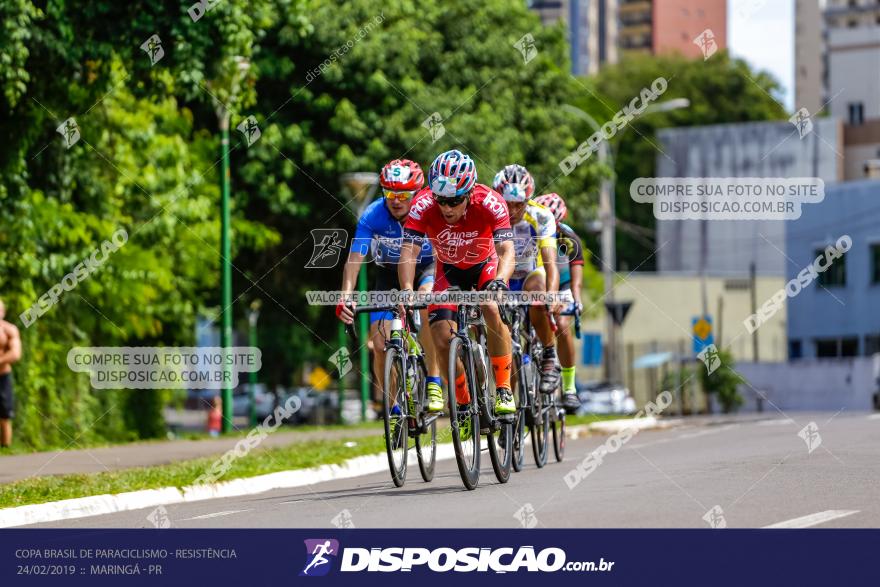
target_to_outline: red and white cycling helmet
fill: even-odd
[[[425,180],[423,172],[418,163],[407,159],[395,159],[384,166],[380,174],[380,185],[385,190],[400,192],[417,191],[424,187]]]
[[[473,189],[477,180],[476,166],[471,157],[458,150],[453,149],[440,154],[436,157],[429,171],[429,186],[435,195],[443,197],[457,197],[468,195]]]
[[[533,196],[535,186],[534,180],[526,168],[518,164],[511,164],[506,166],[500,171],[496,175],[493,182],[493,188],[503,196],[505,201],[514,202],[524,202]]]
[[[542,205],[550,210],[553,214],[557,223],[561,223],[567,215],[567,207],[562,197],[555,193],[548,193],[535,198],[535,202]]]

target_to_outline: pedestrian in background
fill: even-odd
[[[222,404],[219,396],[214,396],[212,399],[212,404],[208,413],[207,426],[208,432],[213,438],[220,435],[222,424]]]
[[[5,305],[0,299],[0,447],[6,448],[11,446],[12,440],[12,419],[14,415],[14,401],[12,375],[12,364],[20,360],[22,354],[20,334],[17,327],[5,320]]]

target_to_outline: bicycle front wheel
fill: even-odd
[[[480,422],[477,401],[477,389],[469,354],[462,340],[456,336],[450,341],[448,380],[449,385],[448,400],[451,425],[450,429],[459,472],[464,485],[469,490],[475,489],[479,481],[480,467]],[[463,365],[470,392],[470,403],[459,406],[456,401],[455,384],[458,374],[457,365]]]
[[[566,430],[565,425],[566,413],[564,409],[555,405],[551,408],[556,411],[557,416],[553,419],[552,428],[552,433],[554,448],[554,452],[557,462],[562,462],[564,458],[565,446],[565,438]]]
[[[508,421],[499,421],[494,425],[499,426],[498,429],[492,429],[487,435],[490,458],[496,477],[500,483],[506,483],[510,478],[512,462],[514,453],[513,446],[513,423]]]
[[[415,370],[418,375],[416,386],[421,399],[418,403],[418,408],[423,412],[417,419],[417,424],[420,428],[419,432],[415,437],[415,445],[421,476],[425,482],[429,482],[433,479],[436,459],[436,416],[426,414],[424,410],[427,400],[425,388],[426,382],[426,373],[422,363],[418,363]],[[430,424],[426,425],[424,423],[427,418],[431,419]]]
[[[401,348],[392,346],[387,349],[384,370],[383,409],[386,451],[391,475],[395,486],[400,487],[405,484],[407,470],[408,428],[406,392],[406,375],[405,356]],[[400,408],[400,414],[393,414],[391,410],[396,403]],[[391,399],[396,398],[396,402]]]

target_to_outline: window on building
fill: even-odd
[[[802,358],[802,341],[793,339],[789,341],[789,359],[793,360]]]
[[[818,284],[824,287],[842,287],[846,285],[846,256],[845,252],[842,256],[833,260],[824,272],[819,273]],[[824,249],[815,249],[813,258],[826,255]]]
[[[830,340],[815,340],[816,348],[816,356],[820,358],[837,357],[837,339],[832,339]]]
[[[844,337],[842,338],[815,339],[816,351],[816,357],[821,358],[848,357],[858,356],[858,337]]]
[[[880,283],[880,243],[875,244],[871,244],[870,248],[871,252],[871,283],[874,284]]]
[[[880,353],[880,334],[875,334],[873,335],[866,335],[865,337],[864,356],[870,356],[877,353]]]
[[[862,125],[864,122],[864,105],[861,101],[856,103],[848,103],[849,123],[851,125]]]

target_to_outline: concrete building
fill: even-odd
[[[536,0],[529,2],[529,7],[538,13],[543,23],[549,25],[563,20],[567,28],[571,51],[572,73],[579,75],[594,75],[605,63],[616,63],[618,57],[617,48],[618,23],[617,18],[618,0]]]
[[[844,177],[848,180],[880,177],[880,108],[880,8],[880,4],[874,0],[797,0],[795,7],[795,96],[797,108],[806,108],[812,115],[825,114],[844,122],[844,153],[846,161]]]
[[[794,77],[795,87],[795,101],[797,108],[805,108],[811,113],[818,113],[827,101],[827,93],[828,81],[826,77],[827,70],[823,18],[823,11],[825,0],[795,0],[795,73]]]
[[[655,388],[662,378],[662,369],[636,369],[633,364],[638,358],[649,354],[666,352],[693,358],[691,326],[693,318],[701,313],[701,279],[695,272],[619,274],[621,279],[615,289],[615,300],[634,302],[623,325],[619,330],[621,370],[624,382],[634,394],[639,406],[661,390]],[[707,295],[714,328],[716,346],[729,350],[737,361],[751,361],[755,356],[752,335],[745,329],[744,320],[752,314],[750,280],[724,277],[710,274],[707,278]],[[786,309],[782,309],[758,329],[758,358],[762,361],[784,361],[786,357]],[[755,295],[758,306],[784,286],[783,276],[759,276],[755,281]],[[602,309],[597,306],[591,309],[596,316],[582,320],[582,332],[601,332],[603,341],[607,340]],[[582,381],[603,379],[602,367],[579,365],[577,378]],[[671,363],[664,369],[672,369]]]
[[[692,42],[706,29],[712,30],[718,49],[727,47],[727,0],[619,0],[620,39],[619,43],[622,51],[633,51],[655,53],[672,52],[677,51],[689,57],[702,58],[701,48]]]
[[[786,267],[786,280],[794,279],[801,270],[811,264],[825,247],[844,235],[851,237],[852,247],[841,259],[836,259],[820,278],[788,300],[788,339],[789,355],[792,359],[865,356],[880,352],[880,231],[880,182],[874,180],[841,183],[827,188],[824,202],[805,207],[801,219],[789,223],[786,238],[786,253],[790,260]]]
[[[842,141],[841,125],[836,119],[814,119],[813,131],[800,138],[790,122],[768,122],[740,123],[660,130],[657,135],[662,151],[656,158],[656,176],[661,177],[817,177],[832,185],[843,178]],[[753,262],[759,275],[784,276],[786,271],[784,223],[778,220],[658,220],[656,224],[657,236],[657,267],[660,272],[699,272],[704,261],[707,272],[728,277],[746,277]]]

